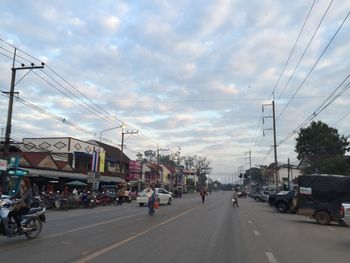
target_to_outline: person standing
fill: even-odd
[[[234,188],[233,193],[233,206],[238,206],[236,207],[240,206],[238,204],[238,192],[236,188]]]
[[[124,188],[120,188],[117,193],[118,199],[117,205],[121,205],[123,204],[124,194]]]
[[[154,205],[154,204],[158,197],[157,198],[156,190],[154,184],[150,184],[152,185],[147,189],[148,202],[149,214],[151,216],[153,216],[155,212]]]
[[[205,201],[205,196],[207,195],[207,191],[206,190],[203,186],[200,191],[200,195],[202,199],[202,203],[206,202]]]

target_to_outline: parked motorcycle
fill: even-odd
[[[0,199],[0,235],[10,237],[12,237],[24,234],[28,239],[34,239],[38,237],[41,232],[43,224],[46,220],[45,214],[46,208],[44,207],[37,207],[31,208],[27,214],[22,215],[21,219],[21,223],[23,227],[23,231],[19,232],[15,223],[9,223],[8,215],[10,211],[14,209],[16,202],[9,199]]]
[[[96,207],[99,203],[99,201],[96,195],[95,194],[91,194],[89,191],[85,193],[82,193],[80,197],[81,203],[82,204],[84,208],[91,208]]]

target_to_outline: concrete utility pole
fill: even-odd
[[[273,122],[273,128],[271,129],[263,129],[263,135],[265,135],[264,132],[266,130],[273,130],[273,136],[274,146],[273,144],[274,150],[274,155],[275,173],[275,180],[276,188],[278,188],[278,178],[279,178],[278,174],[278,170],[277,151],[276,134],[275,109],[275,103],[273,99],[272,104],[263,104],[262,107],[262,112],[264,112],[264,106],[272,106],[272,110],[273,114],[272,116],[263,116],[263,125],[264,123],[264,119],[267,118],[272,118]]]
[[[136,134],[138,133],[138,129],[137,131],[126,131],[125,133],[122,126],[122,135],[121,148],[120,163],[120,172],[123,176],[124,171],[123,166],[123,156],[124,140],[124,135],[127,134],[131,134],[129,135]]]
[[[10,142],[11,134],[11,127],[12,119],[13,103],[14,95],[16,92],[14,91],[15,87],[16,73],[17,70],[30,70],[44,68],[44,64],[42,61],[41,66],[37,66],[36,67],[34,63],[31,63],[31,66],[25,66],[23,63],[21,67],[16,68],[15,66],[17,49],[15,47],[14,51],[13,64],[11,69],[12,71],[11,81],[10,92],[2,92],[5,94],[9,94],[9,101],[8,112],[6,129],[5,134],[5,139],[3,149],[3,158],[7,158],[9,155]]]

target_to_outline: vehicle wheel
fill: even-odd
[[[144,206],[144,203],[139,203],[139,207],[140,205],[141,207]]]
[[[170,197],[168,200],[168,205],[171,205],[172,203],[172,199]]]
[[[33,229],[25,233],[26,237],[29,239],[34,239],[38,237],[42,229],[42,224],[41,220],[37,218],[34,218],[24,227],[27,228]]]
[[[283,202],[279,202],[276,207],[277,207],[277,210],[281,213],[286,213],[287,211],[287,205]]]
[[[323,225],[328,225],[330,223],[331,219],[331,217],[329,213],[324,211],[320,211],[316,213],[315,218],[317,223]]]

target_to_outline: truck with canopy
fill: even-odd
[[[341,216],[341,207],[342,203],[350,201],[350,176],[336,175],[300,175],[298,179],[297,208],[297,213],[300,214],[309,216],[315,219],[317,223],[325,225],[329,224],[332,221],[342,223]]]

